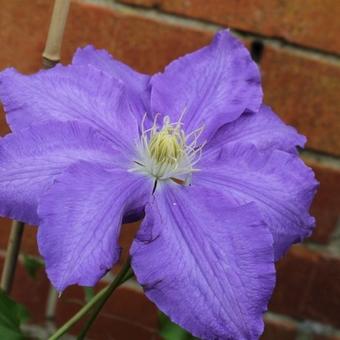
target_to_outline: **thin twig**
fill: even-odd
[[[1,287],[8,295],[11,290],[16,268],[21,242],[22,237],[24,229],[24,223],[17,221],[13,221],[10,234],[5,260],[1,281]]]
[[[46,307],[46,319],[50,321],[54,320],[57,302],[58,296],[58,292],[54,289],[52,285],[51,285],[49,290],[47,302]]]
[[[85,305],[70,319],[47,340],[57,340],[69,330],[75,324],[91,310],[95,307],[98,308],[99,304],[102,308],[102,305],[106,302],[108,298],[113,292],[113,291],[123,283],[126,276],[130,269],[130,263],[129,259],[116,277],[111,284],[103,289],[98,293]]]
[[[135,275],[133,273],[130,267],[124,276],[121,276],[121,280],[117,279],[117,286],[112,286],[111,290],[108,290],[106,295],[100,300],[94,308],[91,315],[87,321],[86,322],[80,334],[78,335],[77,340],[84,340],[87,333],[93,324],[105,304],[107,300],[111,295],[114,290],[120,285],[127,281]],[[128,264],[129,268],[130,266],[129,262]],[[120,274],[117,275],[120,276]]]

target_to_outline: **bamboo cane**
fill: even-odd
[[[43,68],[50,68],[60,61],[60,52],[63,35],[70,4],[70,0],[55,0],[48,36],[43,54]],[[1,279],[1,287],[6,293],[10,293],[15,273],[17,261],[24,229],[24,223],[17,221],[13,221],[6,254],[4,266]]]
[[[48,35],[47,37],[44,51],[42,55],[43,65],[44,68],[47,69],[54,67],[60,60],[60,54],[62,43],[64,31],[67,20],[70,4],[70,0],[55,0],[54,6],[52,14],[51,19]],[[54,288],[51,285],[48,295],[46,306],[46,310],[45,315],[49,323],[54,319],[57,305],[57,301],[58,295]]]
[[[70,0],[55,0],[54,6],[51,19],[49,30],[43,54],[43,66],[47,69],[52,67],[56,65],[60,60],[60,54],[63,36],[69,10]]]

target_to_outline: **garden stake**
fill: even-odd
[[[42,55],[43,59],[43,66],[45,69],[49,69],[55,66],[60,60],[60,51],[61,49],[64,31],[67,20],[70,4],[70,0],[55,0],[54,6],[52,14],[51,19],[48,35],[47,37],[44,51]],[[48,321],[54,320],[56,310],[58,294],[55,289],[51,286],[49,290],[46,308],[45,316]]]
[[[19,221],[13,221],[12,223],[6,255],[5,260],[1,281],[1,287],[8,295],[11,290],[16,268],[18,256],[20,248],[21,241],[24,229],[24,223]]]

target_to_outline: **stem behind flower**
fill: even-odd
[[[123,267],[111,284],[103,289],[98,293],[86,304],[69,320],[52,335],[48,340],[54,340],[58,339],[63,335],[75,324],[83,317],[93,308],[95,308],[91,316],[78,338],[83,340],[87,332],[96,318],[107,300],[111,295],[114,291],[117,288],[131,277],[130,270],[130,260],[129,258]]]

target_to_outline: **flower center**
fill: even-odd
[[[187,135],[183,130],[181,120],[175,123],[171,123],[170,118],[165,115],[161,128],[157,123],[159,115],[156,115],[152,128],[145,130],[144,125],[145,116],[142,125],[142,132],[140,140],[137,144],[136,158],[134,161],[134,165],[131,171],[141,172],[152,177],[156,180],[173,180],[179,183],[190,184],[191,174],[195,171],[199,170],[193,167],[198,161],[200,157],[203,145],[198,145],[198,139],[203,129],[198,129]]]
[[[165,121],[163,127],[160,131],[153,134],[150,139],[148,147],[149,147],[150,155],[158,164],[166,164],[173,165],[181,159],[184,154],[185,144],[185,139],[181,135],[180,131],[177,126],[173,127],[168,121]]]

